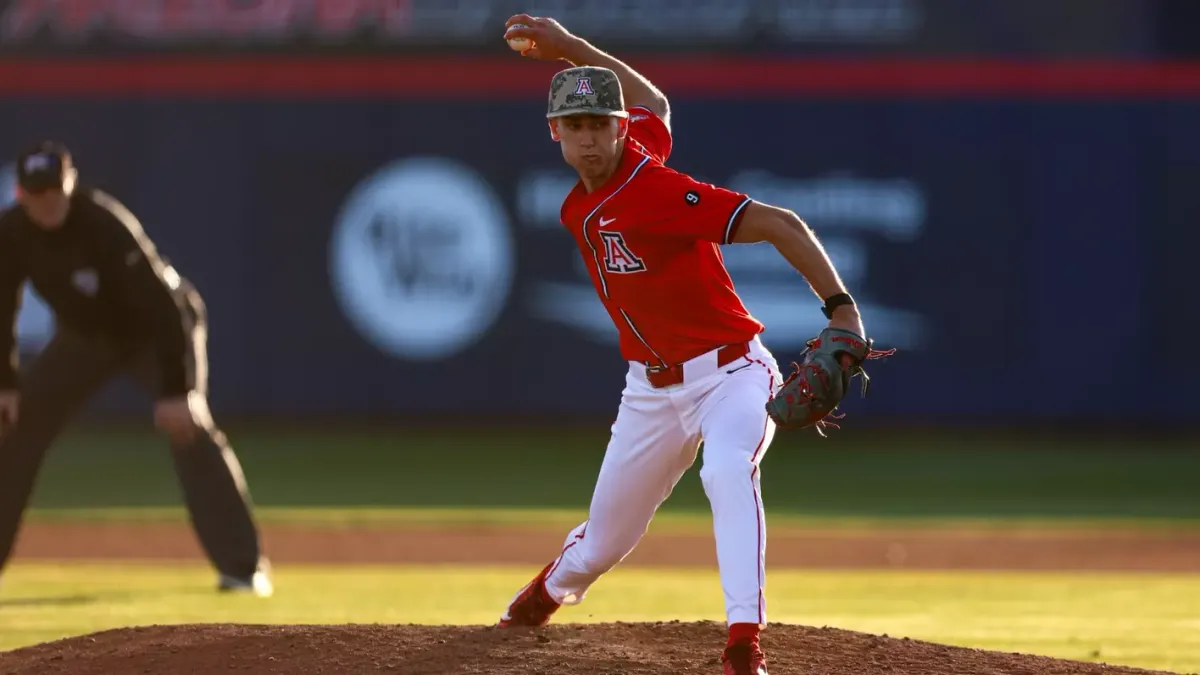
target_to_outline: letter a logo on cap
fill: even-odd
[[[574,93],[576,95],[592,95],[595,93],[592,87],[590,77],[580,77],[577,83],[577,87]]]

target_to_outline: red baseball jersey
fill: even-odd
[[[561,222],[574,236],[597,291],[620,334],[620,350],[625,359],[653,365],[675,365],[721,346],[749,341],[765,327],[749,313],[735,290],[718,246],[731,243],[750,198],[742,194],[699,181],[665,166],[674,142],[664,121],[646,107],[631,108],[629,129],[620,166],[611,178],[595,192],[587,193],[580,181],[568,195],[561,208]]]

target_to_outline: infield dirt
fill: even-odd
[[[712,623],[566,625],[543,629],[498,629],[485,627],[199,625],[121,629],[0,653],[0,672],[9,675],[90,675],[239,673],[245,675],[288,675],[398,673],[409,675],[442,675],[472,673],[495,675],[655,675],[721,673],[719,658],[724,626]],[[777,675],[1147,675],[1150,671],[952,647],[825,628],[775,626],[763,637],[771,671]]]

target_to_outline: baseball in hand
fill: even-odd
[[[521,37],[515,37],[513,38],[508,38],[507,41],[511,49],[518,52],[523,52],[533,47],[532,41],[527,38]],[[525,28],[529,27],[522,24],[515,24],[509,27],[510,30],[516,28]]]

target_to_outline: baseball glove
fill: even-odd
[[[767,412],[778,428],[789,430],[815,426],[820,436],[825,436],[823,426],[839,427],[829,419],[839,419],[843,416],[836,413],[836,409],[848,391],[851,379],[856,376],[862,376],[862,396],[866,396],[869,386],[869,378],[861,365],[867,360],[886,357],[895,353],[895,349],[883,351],[872,349],[873,340],[863,338],[852,332],[834,328],[825,328],[817,337],[809,341],[799,364],[792,362],[794,370],[766,406]]]

